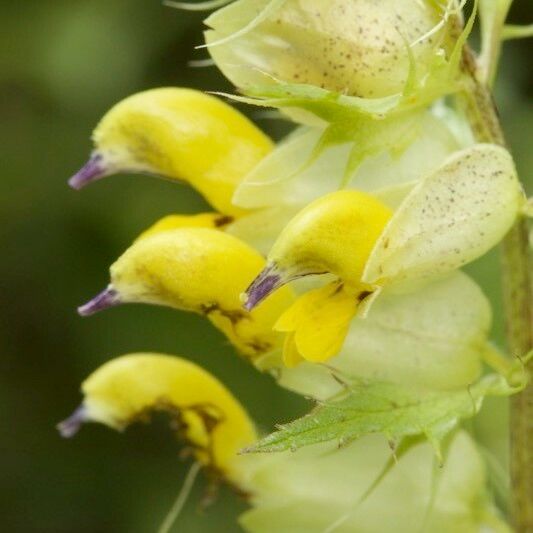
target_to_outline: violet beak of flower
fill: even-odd
[[[82,424],[86,422],[88,418],[86,409],[84,405],[81,405],[67,418],[58,424],[57,428],[60,434],[64,438],[71,438],[78,432],[82,425]]]
[[[247,311],[251,311],[269,295],[287,282],[280,273],[275,265],[271,265],[264,268],[262,272],[255,278],[244,294],[244,307]]]
[[[115,306],[120,304],[121,300],[117,291],[110,285],[103,291],[88,302],[77,309],[79,315],[84,317],[89,316],[101,311]]]
[[[106,166],[102,155],[97,153],[93,153],[87,163],[75,174],[69,179],[68,183],[70,187],[76,190],[80,190],[87,185],[104,177],[109,174],[109,170]]]

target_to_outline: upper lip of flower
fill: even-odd
[[[276,266],[273,264],[266,267],[254,280],[244,293],[244,308],[248,311],[252,310],[269,295],[288,281],[284,280]]]
[[[101,154],[94,152],[86,164],[75,174],[69,179],[68,183],[74,190],[79,190],[93,182],[108,175],[109,169],[105,166],[104,158]]]
[[[96,313],[114,306],[119,305],[121,301],[119,293],[110,284],[109,286],[88,302],[77,309],[80,316],[90,316]]]

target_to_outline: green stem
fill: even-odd
[[[533,347],[533,265],[528,239],[528,229],[527,220],[521,215],[502,243],[502,278],[507,339],[511,354],[516,357],[525,356]],[[533,387],[528,387],[521,393],[511,398],[510,428],[511,450],[510,455],[511,467],[513,520],[517,532],[533,531],[533,419]],[[466,46],[463,56],[463,69],[469,76],[470,88],[464,95],[466,113],[478,141],[507,146],[489,86],[479,80],[476,59],[472,51]]]

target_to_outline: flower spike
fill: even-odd
[[[129,97],[115,105],[102,119],[93,133],[94,150],[88,163],[68,181],[76,190],[106,176],[122,172],[142,173],[159,176],[176,181],[184,181],[196,189],[221,213],[232,215],[243,214],[244,210],[234,207],[231,200],[235,189],[245,176],[272,148],[272,142],[243,115],[219,99],[194,90],[177,88],[161,88],[147,91]]]

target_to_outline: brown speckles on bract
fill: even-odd
[[[211,47],[210,52],[218,66],[231,81],[240,88],[272,82],[271,76],[286,82],[310,84],[353,96],[377,98],[401,92],[406,82],[409,70],[408,43],[414,43],[432,30],[439,21],[439,13],[434,6],[414,0],[286,0],[282,6],[251,30],[218,46]],[[212,29],[206,32],[206,42],[210,44],[241,30],[257,16],[258,6],[267,7],[269,1],[239,0],[209,17],[205,23]],[[412,47],[413,56],[420,70],[428,64],[435,51],[435,43],[442,35],[438,32]]]
[[[505,149],[489,144],[478,144],[452,155],[440,168],[417,185],[402,204],[378,241],[366,266],[364,280],[370,283],[380,279],[391,282],[441,274],[456,269],[482,255],[499,242],[512,225],[524,202],[524,196],[510,155]]]

